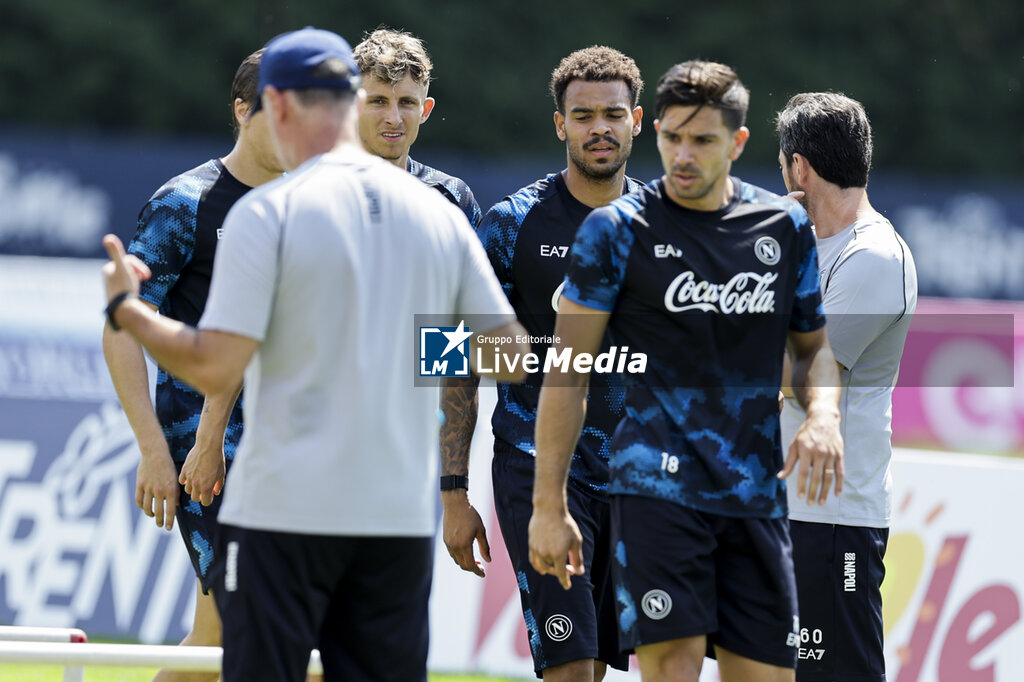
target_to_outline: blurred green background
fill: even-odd
[[[272,0],[168,0],[4,0],[0,5],[0,123],[97,131],[228,135],[231,129],[226,95],[239,60],[279,32],[309,25],[335,30],[354,43],[379,24],[406,29],[424,38],[437,66],[432,92],[439,104],[417,147],[495,160],[561,155],[563,147],[552,134],[547,83],[550,71],[567,52],[592,44],[610,44],[635,58],[648,84],[642,100],[649,116],[634,160],[656,164],[651,124],[653,91],[657,78],[673,63],[698,56],[731,64],[753,93],[748,124],[753,134],[742,164],[760,167],[774,165],[777,151],[771,119],[792,93],[807,90],[840,90],[864,102],[876,130],[875,168],[926,175],[1020,178],[1024,173],[1024,4],[1017,0],[863,0],[855,4],[782,0],[757,5],[728,2],[700,4],[656,0],[487,3],[470,0],[378,0],[372,3]]]

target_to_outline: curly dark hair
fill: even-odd
[[[553,97],[556,109],[564,114],[564,96],[569,83],[576,80],[601,82],[624,81],[629,89],[634,107],[637,106],[644,84],[639,70],[633,59],[612,48],[604,46],[593,46],[573,52],[564,58],[552,73],[550,84],[550,93]]]

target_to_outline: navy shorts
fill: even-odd
[[[797,603],[787,519],[733,518],[704,513],[668,501],[643,497],[614,495],[611,504],[615,562],[613,568],[618,604],[620,639],[623,647],[637,647],[675,639],[706,635],[710,644],[750,659],[780,667],[795,668],[798,650]]]
[[[179,484],[179,503],[175,511],[176,523],[204,594],[208,594],[211,587],[208,575],[215,556],[214,544],[219,526],[217,519],[223,494],[214,496],[212,505],[205,507],[198,502],[192,501],[190,496],[185,493],[184,486]],[[175,462],[176,469],[180,477],[184,461]],[[230,470],[232,460],[226,460],[226,471]]]
[[[885,571],[883,561],[889,533],[885,528],[856,527],[796,521],[791,521],[791,532],[800,611],[801,635],[796,679],[802,682],[885,682],[881,587]]]
[[[211,572],[215,584],[214,594],[222,619],[223,660],[222,681],[231,682],[266,680],[304,682],[311,649],[319,648],[326,682],[369,682],[379,680],[425,682],[428,645],[428,603],[433,569],[433,540],[428,537],[381,537],[309,535],[253,530],[223,524],[218,535],[218,557]]]
[[[610,520],[608,503],[583,492],[570,483],[568,489],[569,510],[583,537],[584,576],[572,576],[572,588],[566,592],[554,577],[539,575],[529,563],[528,527],[532,512],[532,496],[535,466],[534,457],[496,439],[492,470],[495,506],[501,530],[517,579],[535,670],[539,678],[544,669],[583,659],[598,659],[619,670],[628,670],[628,655],[620,653],[616,626],[613,587],[610,574]]]

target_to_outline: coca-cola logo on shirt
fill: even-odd
[[[666,309],[672,312],[679,312],[697,310],[727,314],[740,314],[773,313],[775,306],[775,292],[769,287],[779,278],[777,273],[765,273],[743,272],[735,274],[728,282],[721,284],[697,280],[692,271],[685,271],[677,276],[667,288],[664,299]]]

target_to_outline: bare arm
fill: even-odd
[[[546,376],[540,393],[535,437],[537,449],[532,516],[529,529],[530,561],[536,571],[556,576],[565,589],[570,589],[570,576],[583,573],[582,540],[578,529],[568,510],[566,488],[571,457],[584,422],[590,374],[570,370],[567,374],[550,374]],[[610,314],[583,306],[561,297],[554,335],[559,339],[556,350],[571,348],[573,358],[582,353],[594,355],[598,353]]]
[[[176,470],[160,424],[154,410],[149,388],[148,370],[142,348],[134,338],[124,333],[116,333],[106,325],[103,331],[102,342],[105,359],[116,392],[137,440],[141,456],[137,471],[135,500],[138,507],[148,516],[155,519],[156,525],[172,530],[179,493]]]
[[[222,393],[241,383],[245,368],[258,346],[255,339],[225,332],[197,329],[176,321],[161,317],[136,299],[131,299],[119,306],[115,317],[117,324],[141,343],[159,364],[172,374],[205,394]]]
[[[477,415],[479,378],[475,375],[471,379],[447,382],[442,389],[442,410],[446,419],[441,429],[441,475],[457,475],[468,476],[470,446]],[[475,560],[472,544],[475,538],[480,549],[481,556],[485,561],[490,562],[489,545],[486,538],[486,530],[478,512],[470,504],[467,490],[457,489],[441,493],[444,510],[443,537],[447,548],[454,561],[464,570],[483,576],[484,570]],[[516,321],[504,325],[470,337],[470,364],[475,373],[481,369],[477,362],[478,352],[487,357],[518,357],[520,361],[512,368],[501,362],[486,373],[497,381],[520,382],[527,375],[520,359],[531,350],[528,344],[515,340],[527,337],[525,329]]]
[[[226,465],[223,447],[226,429],[232,412],[242,388],[242,383],[232,390],[206,396],[196,433],[195,443],[188,455],[182,469],[179,481],[193,501],[197,501],[206,506],[212,505],[213,497],[222,493],[226,471]]]
[[[444,420],[440,430],[441,476],[454,475],[469,477],[469,460],[472,438],[478,415],[478,394],[479,378],[474,378],[448,380],[442,385],[441,404]],[[478,542],[481,558],[487,562],[491,562],[485,527],[479,514],[469,501],[467,489],[455,489],[441,492],[443,508],[443,539],[450,555],[459,567],[482,577],[486,574],[475,558],[473,551],[473,541]]]
[[[780,389],[781,395],[785,398],[795,398],[792,386],[792,364],[790,360],[788,352],[783,355],[783,360],[782,379]]]
[[[440,430],[441,475],[451,475],[468,476],[471,444],[477,420],[479,399],[478,398],[479,378],[475,376],[468,379],[449,379],[444,381],[441,392],[441,408],[445,418]]]
[[[137,298],[139,277],[149,277],[149,269],[133,256],[126,256],[121,242],[115,235],[107,235],[103,241],[111,260],[103,268],[108,302],[120,293],[128,292],[133,295],[116,308],[114,315],[116,324],[142,344],[164,369],[207,395],[231,391],[241,383],[245,368],[258,346],[258,340],[225,332],[195,329],[180,322],[161,317]]]
[[[839,429],[840,423],[839,402],[840,394],[838,366],[828,342],[826,330],[822,329],[807,333],[790,332],[787,341],[788,352],[792,362],[792,381],[793,393],[808,415],[798,430],[790,447],[784,467],[778,474],[779,478],[786,478],[798,465],[798,497],[806,497],[808,504],[825,504],[833,481],[836,496],[841,494],[844,474],[843,457],[843,444]]]
[[[783,364],[782,379],[780,391],[785,398],[795,398],[797,397],[794,391],[792,379],[793,366],[790,360],[788,352],[783,357]],[[837,368],[837,372],[841,373],[845,368],[838,360],[836,363]]]

